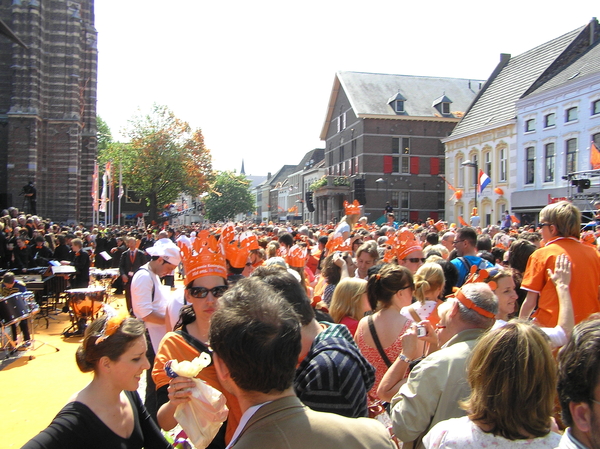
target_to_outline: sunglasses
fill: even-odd
[[[204,287],[187,287],[187,290],[189,290],[191,296],[195,298],[206,298],[209,292],[214,296],[212,297],[218,298],[224,295],[228,288],[227,286],[219,286],[208,289]]]
[[[420,262],[425,263],[426,259],[427,258],[405,258],[404,261],[408,261],[411,263],[418,263]]]
[[[539,227],[542,228],[545,226],[550,226],[553,224],[549,223],[541,223],[540,222]]]

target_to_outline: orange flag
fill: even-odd
[[[600,152],[593,141],[591,142],[590,151],[590,156],[591,168],[595,170],[596,169],[600,169]]]
[[[459,216],[458,219],[461,224],[461,225],[465,226],[469,226],[465,220],[464,220],[462,216]]]

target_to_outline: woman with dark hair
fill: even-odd
[[[326,282],[326,285],[323,292],[323,300],[328,307],[330,306],[334,291],[340,280],[349,277],[353,277],[356,267],[350,253],[346,252],[335,251],[334,253],[327,256],[324,261],[322,271],[321,273]]]
[[[178,405],[191,400],[191,389],[195,384],[191,379],[183,377],[169,378],[165,371],[165,365],[169,360],[190,361],[204,353],[212,355],[209,345],[209,331],[211,317],[218,307],[218,300],[227,290],[227,273],[224,254],[220,251],[215,238],[207,231],[201,231],[190,247],[183,245],[181,249],[187,284],[184,293],[184,305],[180,311],[180,318],[173,332],[167,333],[161,342],[156,355],[152,374],[157,390],[158,411],[157,416],[159,426],[165,430],[172,430],[177,424],[174,414]],[[242,416],[237,399],[223,388],[218,379],[212,361],[209,366],[201,370],[197,377],[223,393],[226,397],[229,414],[227,421],[208,448],[226,448]]]
[[[556,391],[556,364],[546,337],[538,327],[530,323],[516,321],[510,323],[483,336],[474,349],[468,369],[468,381],[472,391],[470,396],[462,405],[467,412],[467,417],[450,419],[436,424],[424,438],[423,443],[426,448],[479,448],[483,447],[510,448],[522,445],[528,448],[556,448],[561,436],[551,431],[553,410]]]
[[[375,313],[361,319],[355,337],[356,342],[363,355],[376,369],[376,377],[374,385],[369,394],[369,399],[371,404],[378,402],[377,388],[384,374],[401,352],[403,347],[402,338],[413,322],[400,313],[401,309],[411,304],[414,290],[413,278],[411,273],[407,268],[393,264],[387,264],[378,273],[369,278],[367,286],[367,293],[370,304]]]
[[[76,359],[79,369],[83,372],[94,372],[94,378],[84,389],[73,395],[49,426],[25,445],[24,449],[79,448],[171,448],[146,410],[136,391],[143,371],[150,368],[146,355],[145,327],[143,322],[125,314],[110,318],[104,316],[94,321],[86,330],[83,341],[76,353]]]

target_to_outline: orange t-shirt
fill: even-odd
[[[529,258],[521,286],[522,289],[539,293],[538,308],[533,315],[539,325],[545,327],[555,327],[557,324],[559,308],[558,298],[554,284],[548,277],[547,269],[554,271],[556,257],[561,254],[566,254],[572,263],[572,274],[569,288],[571,295],[575,320],[576,324],[586,319],[591,313],[600,312],[600,303],[598,298],[600,283],[600,253],[591,247],[584,245],[574,238],[561,238],[550,241],[546,246],[535,251]]]

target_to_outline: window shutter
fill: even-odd
[[[439,170],[440,162],[439,158],[435,157],[431,157],[433,158],[430,158],[430,171],[431,175],[437,175],[441,172]]]
[[[384,156],[384,160],[383,173],[386,174],[391,174],[392,172],[392,156]]]
[[[413,174],[419,174],[419,157],[411,157],[410,160],[410,173]]]

